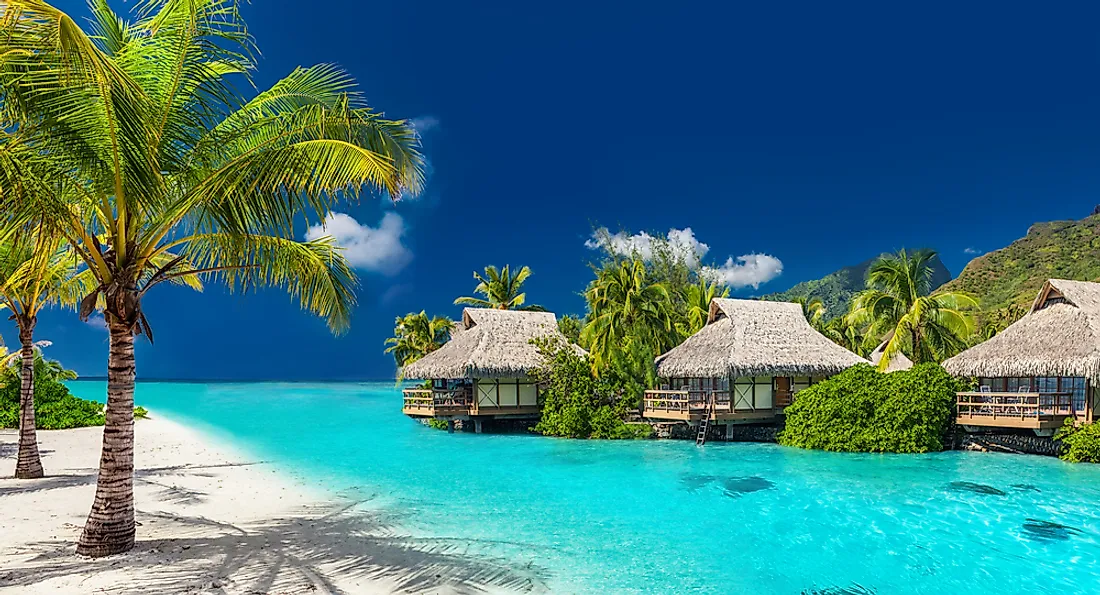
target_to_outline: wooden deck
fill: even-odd
[[[464,389],[404,389],[403,394],[403,414],[415,417],[422,417],[464,419],[475,417],[487,417],[500,419],[537,417],[540,413],[540,408],[536,405],[479,406],[473,398],[472,391]]]
[[[957,413],[956,422],[960,425],[971,426],[1040,430],[1052,430],[1061,427],[1065,419],[1076,416],[1073,406],[1072,394],[1067,392],[1028,392],[1020,393],[998,392],[959,392],[957,396]]]
[[[774,420],[780,411],[775,408],[764,409],[734,408],[729,392],[678,390],[647,390],[644,395],[642,417],[648,419],[668,421],[682,421],[693,423],[701,421],[708,416],[709,409],[712,400],[714,404],[713,414],[709,415],[710,422],[727,423],[762,421]]]

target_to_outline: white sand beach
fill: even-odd
[[[74,548],[93,498],[102,428],[38,432],[47,477],[39,480],[12,480],[17,441],[15,430],[0,430],[0,527],[0,593],[185,593],[250,594],[423,592],[430,593],[482,592],[502,587],[524,591],[537,590],[538,581],[486,559],[473,558],[444,543],[408,538],[391,531],[384,516],[358,505],[351,498],[327,494],[299,483],[262,461],[252,460],[199,432],[169,420],[158,418],[137,421],[135,496],[138,526],[137,546],[129,553],[95,560],[76,556]]]

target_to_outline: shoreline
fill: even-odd
[[[540,591],[536,577],[515,575],[498,562],[438,550],[432,541],[401,535],[384,513],[301,480],[213,434],[150,411],[149,419],[136,420],[135,476],[134,491],[138,530],[136,548],[124,554],[97,559],[76,556],[75,545],[93,499],[103,427],[38,431],[46,477],[38,480],[11,480],[17,445],[17,430],[0,430],[0,532],[0,592],[241,594],[268,593],[386,593],[427,590],[436,593],[490,592],[504,585],[508,591]]]

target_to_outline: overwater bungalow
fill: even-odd
[[[465,308],[462,320],[452,339],[436,351],[405,367],[404,374],[407,379],[431,380],[431,388],[413,388],[404,390],[403,412],[411,417],[444,419],[450,423],[457,420],[473,420],[479,432],[485,419],[531,419],[539,416],[539,385],[529,376],[543,361],[537,347],[530,341],[537,338],[556,338],[567,343],[566,338],[559,332],[555,315],[547,312],[533,312],[475,308]]]
[[[707,322],[701,330],[656,360],[657,373],[661,380],[661,389],[646,391],[642,417],[655,421],[699,422],[729,424],[774,421],[799,391],[826,377],[867,361],[826,338],[811,327],[797,303],[735,299],[714,299],[711,303]]]
[[[994,337],[945,361],[944,368],[954,376],[978,378],[978,391],[957,393],[957,423],[970,430],[997,428],[1029,429],[1040,435],[1049,435],[1069,418],[1091,423],[1095,414],[1096,402],[1094,390],[1100,377],[1100,283],[1050,279],[1043,286],[1027,314]]]

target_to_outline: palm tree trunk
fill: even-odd
[[[20,479],[40,479],[44,474],[37,442],[34,403],[34,364],[33,333],[35,322],[34,319],[20,322],[21,360],[21,379],[19,441],[15,478]]]
[[[133,546],[135,539],[135,525],[133,487],[134,463],[134,439],[133,396],[135,380],[134,334],[131,326],[109,321],[110,341],[106,418],[104,427],[102,452],[94,503],[77,548],[77,554],[98,557],[129,551]]]

